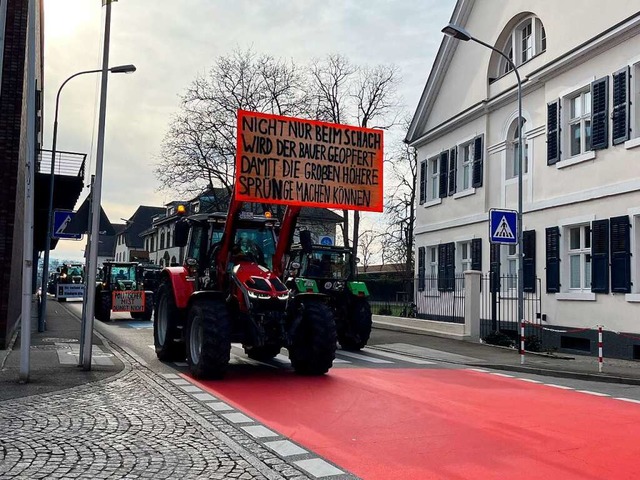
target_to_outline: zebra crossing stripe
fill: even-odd
[[[339,355],[348,357],[353,358],[367,362],[379,364],[390,364],[394,363],[390,361],[364,355],[352,352],[347,352],[342,350],[336,353],[340,354]]]
[[[368,347],[362,349],[363,352],[381,356],[410,363],[425,365],[430,364],[434,364],[435,362],[430,361],[418,358],[410,357],[395,353],[372,349]]]

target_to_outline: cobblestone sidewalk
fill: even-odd
[[[0,478],[129,478],[180,479],[200,478],[219,479],[279,479],[294,480],[310,478],[239,429],[165,379],[116,352],[126,362],[124,371],[106,380],[58,392],[0,402]]]

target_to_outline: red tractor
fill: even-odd
[[[193,215],[178,222],[175,231],[175,245],[186,247],[184,266],[164,268],[156,297],[154,325],[154,341],[157,357],[164,361],[182,360],[186,356],[192,374],[197,378],[221,378],[227,370],[232,342],[240,342],[251,359],[266,360],[275,357],[283,347],[288,349],[292,366],[297,373],[314,375],[325,374],[331,367],[335,356],[337,337],[334,318],[326,296],[315,293],[292,296],[280,279],[283,255],[288,249],[300,207],[291,207],[293,214],[286,215],[281,227],[269,214],[257,215],[243,210],[243,203],[232,200],[227,214],[219,213]],[[278,241],[276,234],[278,228],[281,234]]]

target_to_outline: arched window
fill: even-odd
[[[165,237],[164,230],[160,235],[160,242],[159,249],[161,250],[165,248]]]
[[[517,177],[519,170],[519,153],[520,149],[518,129],[518,121],[516,118],[509,127],[507,142],[507,160],[506,177],[507,179]],[[522,130],[522,137],[524,146],[523,157],[523,174],[528,173],[528,145],[525,137],[526,125],[526,121],[523,117],[521,120]]]
[[[177,265],[177,260],[175,256],[172,256],[171,261],[171,265]]]
[[[507,26],[501,35],[500,35],[496,44],[496,48],[503,52],[516,66],[523,64],[546,50],[546,33],[541,20],[531,13],[526,13],[515,17]],[[511,65],[501,56],[494,52],[492,60],[491,76],[497,78],[509,73],[512,69]]]

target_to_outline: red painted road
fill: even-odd
[[[640,478],[640,405],[468,370],[404,369],[334,369],[325,377],[303,377],[285,372],[236,373],[218,382],[194,382],[274,430],[363,479],[506,479],[625,479]]]

